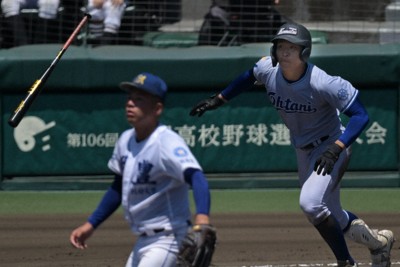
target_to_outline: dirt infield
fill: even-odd
[[[79,215],[60,215],[0,216],[0,266],[11,267],[31,266],[44,267],[64,266],[85,267],[123,266],[134,242],[134,237],[129,231],[127,225],[120,214],[115,214],[101,226],[89,242],[89,248],[83,251],[72,248],[68,240],[70,231],[85,220],[85,216]],[[213,261],[213,266],[264,266],[269,265],[292,266],[327,266],[335,261],[332,254],[317,232],[306,220],[302,214],[267,214],[226,215],[218,214],[213,216],[213,223],[218,229],[219,239],[217,248]],[[392,229],[395,234],[400,232],[400,214],[358,214],[372,227],[387,228]],[[353,256],[359,261],[361,266],[369,266],[369,252],[362,246],[348,242]],[[395,243],[392,252],[392,266],[399,265],[400,257],[399,243]]]

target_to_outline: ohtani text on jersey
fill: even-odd
[[[288,99],[283,100],[280,96],[276,97],[276,93],[272,92],[269,92],[268,95],[272,104],[279,110],[283,110],[288,113],[314,113],[316,112],[316,108],[312,107],[311,103],[304,104],[295,102],[288,98]]]

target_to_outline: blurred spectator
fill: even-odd
[[[62,38],[63,42],[65,42],[79,23],[83,17],[84,15],[84,8],[87,4],[87,0],[61,0],[61,5],[63,9],[60,15],[61,24],[62,32],[61,30]],[[77,40],[74,41],[78,44]]]
[[[277,29],[283,24],[281,16],[274,6],[279,4],[279,0],[230,0],[231,26],[238,35],[239,43],[246,43],[269,42],[275,36]]]
[[[40,43],[57,42],[57,28],[53,29],[51,27],[55,25],[57,16],[58,9],[60,4],[60,0],[2,0],[1,5],[4,21],[5,30],[11,36],[4,36],[8,43],[4,45],[10,47],[24,45],[31,43]],[[33,35],[33,40],[29,40],[27,33],[27,27],[21,12],[22,9],[38,9],[38,16],[37,23],[35,23],[35,31]]]
[[[143,41],[144,35],[149,32],[159,31],[159,28],[163,25],[177,22],[181,20],[182,8],[181,0],[132,0],[127,2],[127,6],[121,25],[119,36],[119,44],[124,44],[143,45]],[[195,4],[195,1],[192,0],[188,2]]]
[[[103,44],[101,45],[115,44],[118,36],[118,34],[121,24],[122,17],[123,17],[126,4],[124,0],[89,0],[87,8],[88,12],[92,17],[89,23],[89,33],[90,35],[89,42],[93,44]]]
[[[273,6],[279,4],[279,0],[213,0],[209,12],[205,15],[204,20],[199,33],[199,45],[212,45],[225,46],[236,45],[244,43],[269,42],[275,35],[277,30],[283,23],[281,16],[278,11]]]
[[[234,45],[237,38],[236,34],[231,31],[230,22],[230,5],[228,0],[213,0],[210,8],[208,13],[204,17],[202,25],[200,29],[199,34],[198,45],[210,45],[227,46]]]

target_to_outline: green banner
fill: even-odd
[[[360,90],[360,97],[369,114],[370,121],[366,128],[355,142],[353,146],[353,153],[349,168],[352,170],[369,171],[385,171],[398,170],[399,158],[398,150],[399,146],[399,116],[398,112],[399,104],[399,99],[398,90],[388,89],[379,89],[377,90]],[[347,122],[346,118],[342,121]]]
[[[48,95],[44,94],[39,96],[18,126],[14,128],[8,126],[7,121],[11,111],[22,98],[22,96],[5,96],[3,107],[7,111],[3,113],[3,145],[4,161],[3,172],[4,176],[24,175],[79,175],[108,173],[107,164],[108,159],[111,155],[113,147],[122,129],[128,127],[124,117],[124,110],[125,94],[103,94],[66,94]]]
[[[8,127],[7,121],[12,111],[24,95],[4,95],[2,104],[3,112],[3,176],[62,175],[89,175],[109,173],[107,164],[115,143],[122,131],[129,128],[124,113],[125,94],[117,91],[113,93],[81,94],[75,93],[42,94],[34,103],[17,128]],[[206,172],[261,172],[296,171],[296,161],[294,151],[290,144],[288,129],[283,125],[275,110],[269,103],[263,89],[244,94],[219,109],[205,114],[201,118],[188,116],[191,107],[210,94],[195,92],[170,92],[166,101],[166,106],[162,121],[180,134],[191,148]],[[396,170],[398,165],[398,116],[397,112],[398,96],[397,90],[361,90],[361,97],[370,115],[370,122],[365,130],[353,145],[353,158],[350,164],[350,170]]]
[[[172,125],[175,125],[174,129],[183,136],[207,171],[212,172],[291,172],[297,170],[294,149],[290,146],[289,131],[280,119],[261,88],[256,91],[246,93],[234,99],[228,104],[214,111],[205,113],[201,118],[195,118],[187,116],[191,106],[176,108],[183,102],[190,102],[192,106],[200,99],[209,96],[203,94],[193,101],[187,94],[179,94],[174,100],[165,119]],[[349,170],[359,171],[398,170],[398,117],[397,113],[398,103],[398,91],[391,89],[379,89],[377,90],[362,90],[359,96],[369,112],[370,121],[366,128],[352,146],[352,158],[349,166]],[[343,123],[347,123],[347,118],[342,116]]]

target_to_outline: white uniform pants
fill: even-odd
[[[164,232],[158,233],[152,236],[140,236],[137,241],[129,257],[125,267],[151,267],[155,266],[160,267],[175,267],[179,250],[180,245],[187,232],[187,228],[185,227],[175,232]]]
[[[88,12],[92,17],[91,21],[92,21],[91,27],[93,27],[94,32],[100,31],[96,29],[97,25],[103,24],[100,27],[104,28],[103,32],[108,32],[116,34],[119,30],[126,5],[125,3],[121,5],[117,6],[113,5],[111,0],[105,0],[104,4],[103,4],[102,8],[97,8],[93,6],[93,0],[89,0],[88,7]]]
[[[26,8],[37,8],[39,11],[39,17],[46,19],[55,19],[57,16],[57,12],[60,4],[60,0],[2,0],[1,5],[4,16],[7,17],[14,16],[20,14],[20,10]]]
[[[351,147],[341,153],[339,158],[335,165],[333,170],[330,175],[322,176],[313,171],[314,164],[318,158],[326,149],[327,145],[333,142],[333,140],[328,140],[312,150],[308,150],[296,149],[299,179],[301,187],[300,200],[300,207],[308,219],[313,225],[317,225],[327,218],[331,213],[337,219],[342,229],[343,229],[347,226],[349,218],[347,213],[342,209],[340,199],[340,185],[338,184],[342,177],[347,167],[351,153]]]

